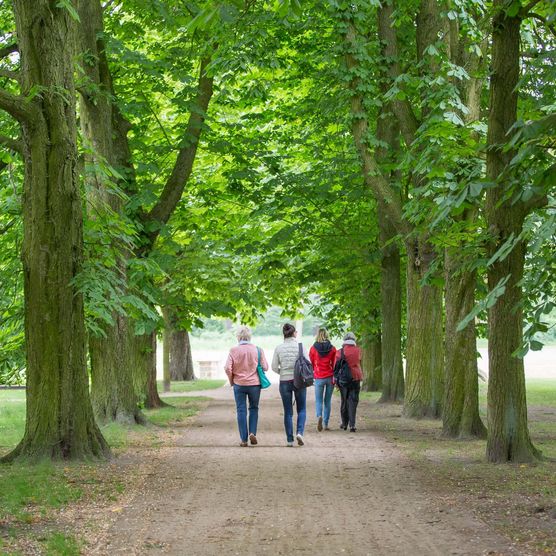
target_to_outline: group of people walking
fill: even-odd
[[[330,430],[331,403],[334,387],[339,388],[341,396],[340,429],[356,432],[356,415],[361,383],[363,376],[361,368],[361,353],[354,334],[349,332],[344,336],[342,348],[338,350],[331,343],[326,328],[319,328],[315,341],[308,352],[297,340],[297,331],[291,323],[285,323],[282,330],[285,341],[274,350],[271,367],[280,377],[279,390],[284,410],[284,425],[287,446],[293,446],[295,440],[300,447],[305,444],[304,434],[307,408],[307,387],[299,387],[299,381],[294,380],[299,359],[303,357],[312,366],[315,391],[317,427],[318,432]],[[251,330],[243,325],[237,332],[238,345],[230,350],[225,367],[226,373],[234,391],[240,440],[240,446],[257,445],[257,431],[259,402],[263,382],[267,382],[264,374],[270,369],[263,350],[251,343]],[[294,437],[293,409],[294,401],[297,412],[297,417]]]

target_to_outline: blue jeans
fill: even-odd
[[[234,384],[234,395],[236,403],[237,419],[240,436],[242,442],[246,442],[250,433],[256,435],[258,419],[258,409],[261,389],[261,385],[245,386]],[[249,427],[247,423],[247,397],[249,400]]]
[[[331,410],[331,401],[333,390],[332,377],[326,377],[328,378],[315,379],[314,386],[315,384],[316,414],[317,418],[323,416],[324,425],[328,426]],[[324,400],[324,415],[323,412],[323,398]]]
[[[284,410],[284,425],[288,442],[293,442],[294,438],[293,431],[293,395],[295,398],[295,402],[297,409],[297,423],[296,434],[302,434],[303,436],[306,418],[306,388],[296,389],[292,381],[281,381],[279,387],[280,394],[282,399]]]

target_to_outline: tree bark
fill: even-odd
[[[415,250],[408,254],[407,271],[407,298],[408,312],[406,382],[404,405],[404,416],[416,418],[427,417],[435,418],[440,417],[443,386],[443,366],[442,291],[437,285],[421,285],[420,282],[434,256],[427,243],[415,244]]]
[[[377,219],[379,226],[379,242],[381,250],[381,292],[382,386],[381,403],[403,401],[404,391],[403,359],[401,350],[402,328],[401,316],[402,302],[400,255],[398,243],[395,239],[398,234],[396,228],[388,216],[388,212],[380,200],[377,204]],[[399,123],[391,112],[392,102],[381,108],[377,123],[377,140],[388,147],[378,147],[376,153],[378,162],[382,164],[394,162],[400,147],[400,132]],[[381,36],[385,35],[384,27],[389,27],[392,14],[392,5],[385,5],[378,11],[378,24]],[[392,43],[384,41],[380,44],[382,57],[393,59]],[[387,74],[381,78],[381,91],[385,94],[391,85]],[[399,177],[394,171],[389,175],[392,181]]]
[[[382,354],[382,391],[380,403],[399,402],[403,400],[405,386],[404,382],[402,349],[401,345],[402,333],[402,291],[400,257],[399,246],[391,239],[397,234],[390,222],[384,216],[379,210],[379,218],[381,253],[381,300]]]
[[[532,444],[528,430],[524,367],[523,359],[512,355],[522,344],[522,292],[520,282],[524,272],[525,246],[521,240],[504,260],[498,259],[488,268],[488,284],[490,291],[508,277],[504,293],[489,310],[488,319],[489,359],[487,460],[493,462],[529,462],[538,458],[541,454]],[[486,220],[492,240],[489,244],[489,252],[491,256],[508,240],[520,234],[527,211],[522,202],[511,202],[506,199],[507,191],[511,189],[510,176],[503,175],[515,153],[504,149],[511,128],[517,120],[517,108],[520,54],[520,16],[508,17],[505,10],[507,4],[502,0],[494,0],[494,6],[489,113],[487,140],[487,178],[498,185],[487,190],[486,201]]]
[[[156,351],[157,347],[156,338],[156,331],[151,332],[153,333],[135,336],[135,351],[137,363],[137,376],[146,378],[144,393],[145,407],[149,409],[155,409],[169,405],[160,399],[157,386]]]
[[[369,338],[362,338],[361,344],[362,350],[362,368],[364,375],[363,390],[368,391],[380,391],[382,384],[382,368],[381,341],[380,334]]]
[[[104,172],[91,173],[98,167],[107,163],[128,179],[115,184],[126,192],[130,190],[133,177],[124,121],[112,100],[114,94],[103,37],[103,12],[99,1],[79,2],[81,50],[95,57],[96,63],[82,62],[82,68],[89,81],[81,88],[80,103],[80,119],[83,135],[92,148],[87,155],[91,170],[87,177],[89,203],[101,213],[106,206],[116,213],[122,213],[123,202],[120,196],[110,192]],[[133,348],[133,325],[126,316],[113,312],[112,317],[115,324],[104,328],[105,335],[91,338],[89,344],[92,383],[91,394],[96,417],[102,422],[114,420],[126,424],[134,423],[143,424],[147,421],[138,408],[138,391],[134,388],[133,366],[129,364],[130,352]],[[126,259],[131,255],[121,244],[114,247],[118,253],[118,269],[123,276],[126,272]]]
[[[170,392],[171,386],[170,360],[171,354],[172,331],[168,308],[163,308],[164,325],[163,340],[163,392]]]
[[[425,235],[420,235],[416,240],[406,241],[408,256],[407,272],[408,304],[408,333],[406,387],[404,411],[408,417],[439,417],[441,408],[443,355],[442,334],[442,291],[437,285],[421,285],[421,281],[434,257],[434,252]],[[352,122],[352,129],[357,149],[362,159],[365,181],[371,189],[398,233],[405,236],[415,232],[412,225],[403,217],[402,203],[389,183],[380,172],[375,161],[366,144],[368,123],[361,90],[361,79],[355,71],[350,86],[353,92],[351,100]],[[352,22],[348,20],[346,39],[348,51],[346,62],[349,69],[354,70],[359,64],[355,53],[358,49],[356,29]],[[400,121],[402,131],[407,128],[407,141],[413,141],[413,133],[412,122]],[[395,39],[395,33],[380,37],[389,46]],[[390,15],[381,14],[384,19],[382,27],[391,29]]]
[[[23,266],[24,273],[27,398],[26,426],[23,440],[6,459],[12,460],[18,457],[68,459],[102,457],[109,455],[109,449],[94,419],[88,388],[83,300],[73,283],[82,266],[83,252],[82,208],[79,188],[75,94],[73,67],[76,25],[68,11],[46,0],[13,0],[21,62],[21,87],[25,97],[35,89],[41,92],[22,109],[27,113],[32,112],[32,119],[22,118],[25,167],[23,212],[24,218]]]
[[[170,373],[172,380],[187,381],[195,380],[194,370],[190,339],[188,331],[184,330],[174,329],[172,332],[171,342],[170,363]]]
[[[445,251],[445,310],[446,314],[445,331],[445,386],[443,406],[443,432],[445,436],[462,438],[477,437],[482,438],[486,437],[486,429],[479,415],[477,354],[476,343],[476,329],[474,320],[462,331],[457,330],[459,323],[475,307],[476,271],[468,270],[472,265],[464,241],[458,241],[455,247],[447,247]],[[460,38],[457,20],[450,20],[450,56],[453,62],[461,67],[465,67],[470,77],[464,81],[454,79],[454,86],[458,87],[462,101],[468,110],[467,114],[460,113],[461,118],[468,123],[480,120],[480,95],[482,80],[478,76],[483,62],[481,58],[471,51],[468,42]],[[453,216],[454,220],[472,225],[478,212],[472,209],[466,209],[461,215]],[[479,137],[475,138],[479,146]],[[487,44],[482,44],[484,50]]]
[[[446,312],[445,335],[445,364],[444,377],[445,383],[443,409],[443,432],[445,436],[464,438],[473,437],[486,438],[486,429],[479,415],[478,396],[478,374],[475,324],[473,320],[463,331],[457,331],[458,324],[474,307],[475,297],[476,271],[461,271],[461,262],[456,255],[447,251],[445,259],[445,302]]]
[[[80,18],[82,22],[82,50],[93,55],[94,65],[84,64],[84,70],[94,85],[89,92],[86,87],[81,92],[83,109],[87,111],[84,133],[93,147],[124,176],[125,181],[119,184],[127,193],[135,191],[135,174],[127,134],[131,126],[119,111],[103,40],[103,20],[102,7],[99,0],[80,2]],[[138,401],[137,393],[144,394],[146,389],[154,404],[159,403],[152,387],[152,368],[148,365],[135,365],[133,361],[141,361],[145,342],[128,333],[121,331],[116,327],[106,327],[106,339],[100,338],[91,343],[91,349],[99,352],[90,356],[93,361],[105,360],[106,364],[102,372],[92,372],[93,380],[92,394],[97,413],[107,418],[127,412],[121,419],[145,422],[140,413],[131,409]],[[126,261],[132,256],[146,257],[152,249],[160,231],[160,224],[167,222],[179,201],[192,170],[206,114],[213,91],[213,79],[206,71],[211,56],[201,59],[197,96],[178,150],[176,161],[158,200],[148,213],[139,210],[135,215],[141,221],[146,232],[141,245],[133,254],[122,248],[121,257],[122,270],[125,274]],[[121,316],[118,321],[123,329],[131,332],[135,325],[127,316]],[[110,397],[104,393],[118,381],[125,382],[126,386],[118,387],[116,394]],[[119,399],[119,395],[134,396],[133,399]],[[115,205],[114,210],[120,212],[123,207]],[[128,344],[124,347],[120,344],[125,338]],[[109,201],[120,201],[109,196]],[[138,377],[141,372],[150,373]],[[95,377],[104,382],[99,384]]]

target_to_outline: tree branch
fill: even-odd
[[[18,81],[20,77],[20,73],[19,72],[0,68],[0,77],[4,77],[9,79],[16,80]]]
[[[0,108],[7,112],[17,120],[21,122],[27,122],[33,119],[33,111],[30,104],[25,97],[9,93],[3,89],[0,88]]]
[[[5,146],[14,151],[20,154],[24,153],[23,152],[23,144],[21,140],[8,137],[9,136],[0,135],[0,144]]]
[[[519,14],[521,18],[524,18],[529,16],[529,12],[539,3],[543,0],[531,0],[527,5],[522,7],[520,10]]]
[[[15,43],[1,47],[0,48],[0,59],[5,57],[14,52],[18,52],[18,46],[17,43]]]
[[[146,221],[154,221],[163,224],[167,222],[179,202],[192,171],[198,145],[209,104],[213,91],[213,77],[207,75],[206,70],[211,60],[208,56],[202,59],[201,63],[196,100],[191,110],[187,127],[181,142],[182,146],[179,151],[174,167],[166,183],[158,201],[145,218]],[[157,229],[149,234],[150,246],[154,243],[159,233]]]
[[[360,79],[355,72],[350,82],[350,88],[352,92],[351,102],[352,132],[357,150],[361,159],[364,180],[366,185],[373,193],[379,204],[379,208],[386,211],[388,217],[399,233],[408,234],[412,231],[403,214],[401,201],[382,174],[374,157],[371,153],[366,142],[368,130],[368,120],[363,101],[363,96],[359,91]],[[356,30],[350,21],[347,28],[346,41],[349,47],[349,51],[353,51],[356,40]],[[354,69],[359,65],[355,56],[348,52],[346,56],[346,64],[349,69]]]
[[[2,235],[6,233],[11,228],[15,225],[17,220],[15,219],[13,219],[0,229],[0,235]],[[0,169],[1,171],[1,167]]]
[[[386,60],[387,68],[387,76],[390,82],[390,87],[401,74],[399,63],[399,52],[396,31],[392,24],[392,20],[394,7],[389,3],[384,2],[378,11],[378,35],[382,45],[382,54]],[[414,113],[408,100],[401,101],[393,98],[391,102],[392,109],[399,121],[401,133],[407,146],[409,146],[413,143],[419,124],[418,120]]]

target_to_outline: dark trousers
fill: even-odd
[[[340,411],[341,415],[342,426],[346,427],[355,428],[357,406],[359,401],[360,385],[360,381],[353,381],[347,386],[340,386],[341,400],[341,407]]]

